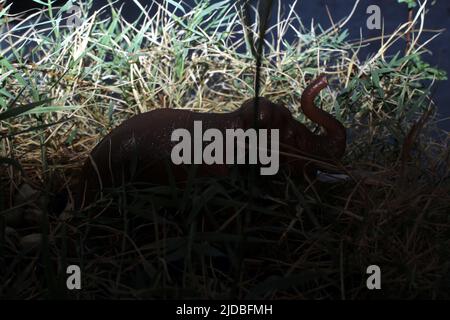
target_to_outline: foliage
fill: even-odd
[[[298,108],[301,92],[311,78],[323,72],[328,74],[332,85],[317,99],[321,106],[346,124],[349,132],[348,151],[344,160],[333,169],[349,176],[348,180],[329,184],[318,181],[296,181],[287,176],[268,182],[255,194],[250,193],[246,180],[199,181],[182,190],[151,185],[139,193],[131,186],[125,186],[85,212],[66,212],[60,217],[52,216],[38,200],[32,205],[46,213],[40,224],[20,228],[18,233],[42,232],[46,240],[40,250],[44,259],[34,259],[35,252],[26,251],[13,239],[0,243],[0,271],[0,297],[21,298],[51,297],[86,298],[104,297],[129,298],[177,297],[240,298],[378,298],[365,289],[365,268],[372,263],[384,264],[383,298],[449,298],[449,241],[450,231],[448,206],[450,190],[448,141],[434,139],[431,93],[435,82],[446,78],[442,71],[424,62],[425,49],[415,40],[405,55],[389,53],[393,44],[404,37],[404,29],[400,28],[386,40],[380,51],[362,61],[357,56],[362,41],[348,41],[348,31],[336,24],[328,29],[318,25],[307,29],[292,7],[270,29],[261,71],[261,94],[288,106],[300,121],[306,121]],[[229,1],[214,3],[203,1],[191,9],[174,0],[166,0],[159,4],[153,18],[142,14],[141,25],[125,22],[117,8],[87,16],[92,0],[81,5],[82,25],[68,29],[65,8],[31,14],[24,22],[4,31],[1,36],[0,83],[1,157],[19,162],[23,171],[9,167],[1,177],[0,237],[5,238],[7,232],[1,218],[24,206],[11,203],[19,184],[30,183],[48,199],[56,189],[68,187],[77,175],[77,170],[95,145],[109,130],[135,114],[162,107],[181,108],[206,112],[225,112],[238,108],[244,100],[254,95],[255,62],[236,7]],[[69,263],[81,264],[88,276],[82,293],[66,293],[63,268]],[[0,26],[13,21],[4,8],[0,16]],[[285,37],[289,29],[297,35],[294,41],[289,43]],[[23,38],[12,37],[20,32]],[[257,27],[251,26],[256,37]]]

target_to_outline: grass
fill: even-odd
[[[261,71],[261,95],[289,106],[297,118],[317,131],[298,110],[300,95],[308,80],[321,72],[327,72],[332,86],[320,95],[321,106],[346,124],[349,134],[347,154],[337,169],[351,178],[333,183],[297,181],[285,175],[260,186],[249,185],[248,179],[194,180],[185,190],[151,185],[138,192],[133,186],[125,186],[85,212],[66,212],[59,218],[48,213],[47,207],[55,192],[71,186],[81,164],[98,141],[110,130],[132,115],[161,107],[182,108],[204,112],[233,110],[254,93],[255,62],[236,7],[225,1],[214,5],[203,2],[190,9],[168,0],[161,5],[154,4],[156,13],[153,17],[142,14],[143,27],[125,21],[115,8],[108,20],[98,12],[88,17],[89,3],[82,7],[82,24],[76,29],[67,28],[63,14],[67,7],[58,12],[40,12],[29,15],[25,20],[42,26],[39,30],[19,25],[1,32],[0,41],[9,41],[0,54],[1,205],[0,222],[0,297],[30,299],[57,298],[188,298],[339,299],[413,298],[450,299],[450,192],[448,139],[437,138],[435,107],[431,98],[434,83],[446,76],[423,61],[428,41],[423,25],[426,14],[426,3],[417,10],[414,19],[384,38],[381,50],[362,62],[356,57],[362,41],[350,41],[344,26],[306,28],[293,9],[287,8],[284,17],[279,10],[276,22],[270,29]],[[83,289],[72,293],[65,289],[65,268],[70,264],[80,265],[83,273]],[[382,271],[382,292],[366,290],[366,267],[378,264]],[[38,249],[21,245],[20,239],[35,232],[43,236]],[[10,212],[23,216],[33,216],[12,229],[5,225]],[[39,194],[18,201],[18,190],[24,184],[31,185]],[[411,40],[406,52],[395,54],[392,50],[408,33]],[[0,25],[13,20],[5,8],[0,14]],[[298,36],[291,44],[285,40],[289,29]],[[23,36],[15,37],[21,27]]]

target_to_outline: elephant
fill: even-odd
[[[227,129],[247,129],[257,125],[258,129],[279,129],[280,166],[299,176],[305,175],[314,176],[318,169],[307,158],[321,159],[323,161],[332,162],[342,158],[346,148],[346,129],[341,123],[328,113],[316,107],[313,101],[321,90],[328,86],[327,77],[322,74],[312,81],[305,89],[301,97],[301,109],[306,117],[324,128],[326,133],[322,135],[314,134],[303,124],[296,120],[285,106],[274,103],[263,97],[249,99],[237,110],[227,113],[203,113],[177,109],[161,108],[137,115],[125,121],[102,139],[92,151],[83,165],[78,185],[75,189],[75,207],[80,208],[90,203],[94,194],[107,188],[116,187],[124,183],[137,182],[160,184],[167,184],[171,181],[181,183],[187,179],[188,171],[185,165],[174,165],[169,158],[175,143],[171,139],[172,132],[181,127],[192,133],[194,121],[201,121],[205,128],[214,128],[223,132]],[[198,176],[225,176],[229,174],[230,167],[225,164],[198,164],[197,169]]]

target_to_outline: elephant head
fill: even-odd
[[[264,97],[254,98],[246,101],[239,111],[241,115],[242,123],[242,127],[251,127],[255,122],[255,106],[258,105],[257,112],[258,112],[257,123],[258,128],[275,129],[279,129],[280,133],[280,149],[282,156],[281,162],[287,163],[290,168],[299,173],[303,171],[303,167],[307,161],[301,159],[297,155],[328,161],[339,160],[344,154],[346,147],[346,131],[344,126],[330,114],[315,106],[314,100],[321,90],[323,90],[329,84],[325,75],[320,75],[307,86],[301,96],[301,109],[307,118],[324,128],[326,132],[324,135],[317,135],[311,132],[306,126],[294,119],[290,111],[282,105],[273,103]]]

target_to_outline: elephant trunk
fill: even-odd
[[[316,107],[314,103],[314,100],[321,90],[328,86],[328,82],[325,75],[321,75],[311,82],[304,91],[301,98],[301,108],[306,117],[317,124],[323,127],[326,131],[326,135],[317,136],[313,141],[315,145],[314,148],[319,156],[334,159],[340,159],[344,154],[346,146],[346,132],[345,128],[341,123],[328,113]]]

